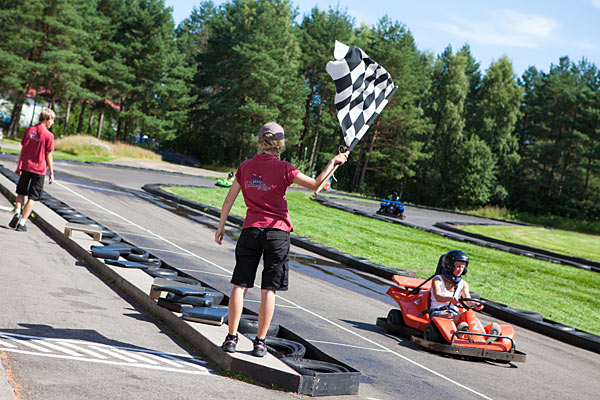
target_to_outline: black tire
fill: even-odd
[[[437,327],[433,322],[430,322],[426,327],[423,333],[423,338],[428,341],[438,343],[444,343],[441,333]]]
[[[188,284],[202,286],[201,282],[195,279],[191,278],[184,277],[176,275],[172,275],[170,276],[161,276],[162,278],[175,282]],[[160,269],[163,270],[165,269]]]
[[[177,271],[169,269],[158,268],[156,269],[146,269],[145,272],[149,274],[151,276],[155,278],[163,278],[168,279],[172,277],[177,277],[178,275]]]
[[[389,324],[401,326],[405,326],[406,325],[403,318],[402,311],[398,309],[393,309],[389,311],[387,318],[387,323]]]
[[[138,247],[133,246],[129,246],[131,247],[131,252],[127,255],[123,257],[127,259],[127,260],[137,262],[144,263],[148,261],[150,255],[148,251],[145,250]]]
[[[211,307],[214,303],[214,298],[210,296],[180,296],[173,293],[167,293],[166,297],[165,297],[167,301],[173,302],[179,304],[186,304],[195,306],[200,307]]]
[[[268,352],[278,358],[291,357],[298,358],[302,358],[306,353],[306,347],[302,344],[298,342],[286,339],[275,337],[270,336],[266,336],[265,341],[267,348]],[[249,335],[248,333],[247,337],[254,341],[256,335]]]
[[[314,376],[318,373],[342,373],[349,372],[349,370],[343,366],[327,362],[308,359],[299,358],[285,357],[280,360],[285,363],[298,372],[303,375],[310,376]]]
[[[209,296],[213,298],[213,305],[220,305],[223,300],[225,296],[223,293],[217,290],[210,288],[206,287],[208,288],[205,288],[205,296]]]
[[[115,233],[111,231],[109,232],[112,232],[113,236],[109,237],[105,237],[105,229],[103,229],[102,232],[102,240],[100,240],[100,243],[104,245],[117,244],[121,244],[122,242],[122,237]]]
[[[65,217],[64,218],[71,223],[86,225],[97,225],[97,222],[87,217],[79,217],[75,218]]]
[[[306,347],[302,344],[298,342],[281,338],[266,336],[266,343],[268,351],[276,357],[278,358],[291,357],[300,358],[304,357],[306,351]]]
[[[102,230],[102,234],[103,238],[109,239],[116,240],[115,238],[119,238],[119,242],[122,239],[118,234],[111,230],[107,228],[105,228]]]
[[[55,212],[62,216],[65,216],[74,214],[78,213],[75,209],[68,207],[60,207],[55,209]]]
[[[238,332],[245,334],[252,334],[256,335],[258,331],[258,316],[246,314],[242,314],[239,323],[238,328]],[[271,322],[267,332],[267,336],[276,336],[279,331],[279,324]]]
[[[533,311],[525,310],[521,309],[517,309],[510,307],[506,307],[506,311],[517,314],[525,318],[535,321],[543,321],[543,315],[537,312]]]

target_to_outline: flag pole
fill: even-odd
[[[314,192],[315,195],[318,195],[321,190],[322,190],[326,183],[333,175],[338,168],[340,164],[336,163],[334,167],[320,183],[316,190]],[[345,151],[351,152],[361,139],[354,138],[352,142],[349,147],[345,148]]]

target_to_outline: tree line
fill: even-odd
[[[235,165],[254,154],[257,130],[265,121],[276,120],[286,128],[286,147],[282,157],[309,174],[320,170],[343,142],[334,107],[335,87],[324,66],[332,59],[335,40],[361,48],[391,73],[399,90],[337,174],[337,188],[383,197],[401,191],[403,200],[433,206],[463,208],[493,204],[517,210],[594,220],[600,220],[600,73],[595,65],[584,59],[575,62],[563,56],[545,72],[531,67],[517,78],[509,59],[502,56],[484,71],[467,44],[459,49],[446,48],[439,56],[418,50],[409,27],[385,15],[373,26],[359,25],[343,8],[313,9],[302,17],[290,0],[234,0],[217,7],[210,1],[202,2],[175,28],[170,9],[160,0],[4,0],[0,7],[0,95],[14,103],[12,121],[16,121],[27,96],[56,108],[59,116],[54,132],[59,135],[87,133],[110,140],[127,141],[144,134],[158,141],[163,149],[195,154],[204,164]],[[18,127],[13,123],[9,131],[14,137]]]

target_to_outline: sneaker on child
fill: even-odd
[[[24,222],[22,223],[20,222],[17,224],[16,231],[20,231],[25,232],[27,231],[27,227],[25,223]]]
[[[262,357],[266,355],[267,353],[267,349],[265,341],[265,339],[259,339],[257,336],[254,340],[253,345],[254,345],[252,355],[258,357]]]
[[[16,228],[18,223],[20,219],[20,215],[19,213],[15,213],[9,223],[9,227],[14,229]]]
[[[222,348],[225,352],[234,353],[236,352],[236,346],[238,342],[238,338],[237,334],[235,335],[228,334],[225,339],[225,340],[222,345]]]

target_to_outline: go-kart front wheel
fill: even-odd
[[[437,327],[433,322],[430,322],[426,327],[423,333],[423,336],[424,340],[437,343],[444,343],[441,333]]]
[[[403,317],[401,310],[397,309],[393,309],[389,311],[387,318],[387,323],[390,324],[399,326],[403,326],[405,325]]]

